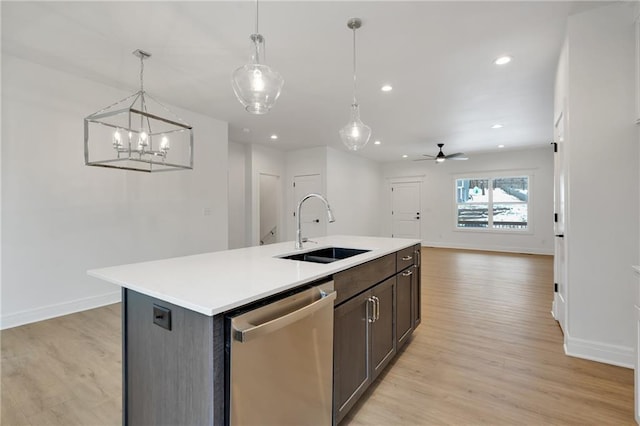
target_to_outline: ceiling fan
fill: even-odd
[[[438,163],[442,163],[446,160],[466,160],[469,158],[465,154],[460,152],[449,155],[445,155],[442,150],[444,143],[438,143],[437,145],[439,148],[439,153],[435,156],[423,154],[426,158],[414,160],[415,161],[434,160]]]

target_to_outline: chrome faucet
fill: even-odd
[[[326,205],[328,222],[331,223],[336,222],[332,212],[331,208],[327,200],[322,195],[315,193],[310,193],[303,197],[300,201],[297,206],[296,219],[297,223],[296,236],[295,249],[302,249],[303,245],[301,229],[301,209],[302,205],[307,199],[312,198],[317,198],[321,200]]]

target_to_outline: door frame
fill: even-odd
[[[568,182],[567,157],[568,153],[567,146],[567,126],[565,108],[562,109],[554,123],[554,159],[554,213],[559,215],[561,222],[561,228],[554,219],[554,296],[552,304],[552,315],[558,322],[564,335],[565,347],[568,334],[568,304],[569,296],[568,273],[568,224],[567,220],[569,207]],[[564,204],[561,208],[557,199],[558,183],[559,178],[556,174],[559,168],[563,169],[562,180]],[[559,255],[557,252],[559,246],[562,251],[563,266],[558,264]],[[557,238],[562,238],[562,243],[558,245]],[[558,159],[558,152],[561,152],[562,157]],[[564,237],[556,237],[560,232]],[[559,288],[555,289],[557,283]],[[561,135],[558,133],[561,129]]]
[[[296,226],[297,220],[295,216],[295,212],[299,201],[295,198],[296,189],[295,184],[297,179],[319,176],[320,190],[318,192],[325,197],[327,196],[325,175],[319,172],[315,173],[306,173],[296,174],[292,176],[288,187],[290,191],[289,199],[291,200],[291,205],[290,203],[291,211],[286,214],[287,229],[290,229],[291,235],[288,239],[294,239],[296,235]],[[324,218],[322,225],[322,230],[324,235],[328,235],[328,228]],[[325,218],[326,215],[321,216]]]
[[[262,172],[258,174],[258,245],[262,245],[262,236],[263,231],[261,227],[263,208],[261,200],[262,200],[262,177],[267,176],[276,179],[275,192],[275,209],[276,207],[275,218],[277,232],[275,236],[275,243],[283,241],[282,231],[282,176],[271,173],[262,173]]]

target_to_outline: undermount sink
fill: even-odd
[[[318,263],[329,263],[347,258],[371,251],[369,250],[335,247],[327,247],[307,252],[294,254],[285,256],[281,256],[280,258]]]

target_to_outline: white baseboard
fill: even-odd
[[[553,255],[554,253],[553,249],[546,249],[523,247],[511,247],[487,245],[479,245],[459,243],[433,242],[429,241],[423,241],[421,246],[440,248],[460,249],[502,252],[515,253],[535,254],[544,255]]]
[[[633,369],[635,364],[634,359],[635,351],[633,347],[629,347],[609,344],[570,337],[568,334],[565,338],[565,343],[564,348],[567,355],[590,360],[609,364]]]
[[[116,303],[121,302],[121,291],[116,291],[97,296],[89,297],[56,304],[4,315],[0,319],[0,329],[6,329],[48,319]]]

